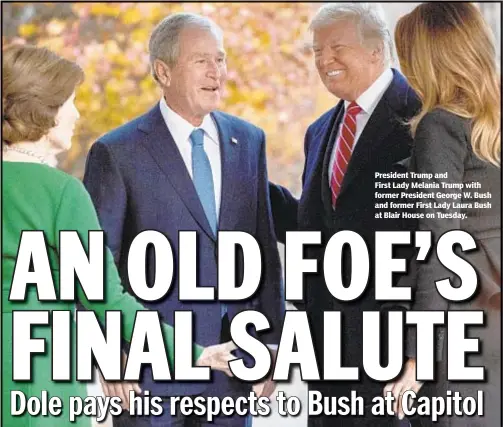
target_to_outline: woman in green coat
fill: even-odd
[[[13,310],[74,310],[74,303],[70,301],[39,301],[35,287],[28,285],[25,300],[21,302],[8,301],[22,230],[43,230],[54,284],[57,292],[59,285],[59,232],[63,230],[76,230],[86,248],[89,230],[100,230],[96,213],[89,196],[81,182],[56,168],[56,155],[70,148],[74,127],[79,115],[74,103],[76,86],[83,80],[83,72],[78,65],[59,56],[44,48],[29,46],[12,46],[3,50],[2,81],[2,106],[3,186],[2,203],[3,211],[2,234],[3,238],[2,257],[2,314],[3,364],[2,425],[9,427],[52,427],[72,425],[86,427],[91,426],[91,418],[84,416],[78,417],[75,423],[70,423],[68,409],[70,396],[87,397],[86,382],[56,382],[52,380],[51,345],[51,327],[37,327],[32,330],[32,338],[45,339],[48,352],[32,357],[32,376],[30,382],[14,382],[12,370]],[[105,302],[90,302],[78,285],[78,301],[87,309],[95,312],[100,321],[105,321],[105,312],[109,310],[121,310],[123,322],[122,332],[124,340],[130,340],[137,311],[146,309],[124,290],[111,254],[107,249],[105,260]],[[44,390],[51,396],[61,397],[63,412],[59,417],[43,416],[32,417],[27,413],[17,416],[11,415],[11,391],[20,390],[28,399],[32,396],[40,397]],[[235,357],[230,353],[235,347],[233,342],[203,348],[194,344],[194,355],[197,366],[206,366],[229,373],[228,361]],[[172,364],[174,335],[172,326],[162,324],[169,360]],[[75,324],[73,320],[71,337],[75,337]],[[72,355],[75,355],[75,340],[72,339]],[[71,363],[74,380],[76,363]]]

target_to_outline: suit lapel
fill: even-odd
[[[356,144],[343,180],[339,196],[345,193],[353,181],[364,168],[382,153],[383,147],[382,140],[393,131],[397,123],[394,113],[389,107],[384,96],[379,102],[366,125]]]
[[[387,149],[385,139],[400,123],[399,117],[404,115],[407,105],[412,105],[420,103],[417,98],[410,88],[405,79],[397,70],[392,69],[393,75],[393,79],[390,85],[381,98],[356,144],[345,175],[340,192],[339,197],[347,191],[351,184],[358,175],[365,167],[365,165],[371,163]]]
[[[171,183],[176,192],[193,217],[206,234],[213,239],[216,239],[212,231],[203,209],[191,178],[188,172],[183,159],[173,138],[167,127],[160,111],[159,105],[156,105],[146,116],[145,120],[139,123],[138,128],[147,134],[143,143],[155,161]]]
[[[332,194],[329,182],[329,178],[331,171],[329,171],[330,161],[331,155],[333,151],[338,130],[343,119],[344,113],[344,102],[340,101],[336,108],[336,111],[328,129],[326,135],[326,143],[324,152],[324,156],[320,161],[323,166],[323,170],[321,182],[322,188],[322,199],[326,215],[323,217],[329,219],[333,213],[332,200]]]
[[[233,133],[232,123],[229,119],[219,112],[215,112],[211,114],[217,126],[219,135],[222,177],[221,178],[221,199],[218,229],[225,230],[231,230],[235,228],[236,220],[238,219],[234,213],[234,206],[237,200],[240,200],[240,195],[243,190],[234,185],[235,177],[244,172],[240,165],[240,155],[245,146],[246,141],[239,141]]]

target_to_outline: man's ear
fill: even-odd
[[[157,78],[158,82],[163,86],[169,87],[171,82],[171,71],[169,67],[165,62],[160,59],[155,59],[154,62],[154,73]]]
[[[382,61],[384,56],[384,46],[382,43],[378,43],[375,47],[372,48],[372,62],[374,62],[374,63]]]

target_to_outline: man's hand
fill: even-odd
[[[274,392],[276,388],[276,384],[272,379],[270,376],[263,381],[259,383],[253,385],[253,390],[256,396],[259,397],[270,397]]]
[[[404,418],[403,408],[401,402],[403,393],[410,390],[417,394],[424,383],[416,381],[416,360],[411,358],[406,362],[403,374],[393,382],[387,384],[384,388],[384,394],[386,397],[387,392],[391,391],[394,397],[394,403],[393,410],[400,420]]]
[[[274,392],[276,388],[276,383],[272,380],[273,370],[272,368],[270,375],[261,382],[253,385],[253,391],[257,397],[270,397]],[[277,350],[270,350],[272,361],[271,366],[273,366],[276,358]]]
[[[231,377],[233,376],[228,365],[230,361],[236,359],[236,356],[231,352],[237,348],[234,342],[228,340],[228,342],[207,347],[206,346],[196,362],[196,366],[208,366],[212,369],[219,370]]]

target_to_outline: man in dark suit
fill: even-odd
[[[271,183],[270,188],[276,233],[280,241],[284,241],[286,231],[321,231],[323,245],[338,231],[351,230],[363,237],[369,249],[371,264],[374,257],[375,231],[391,231],[413,229],[413,224],[404,219],[382,219],[374,205],[381,199],[374,199],[376,192],[382,193],[393,190],[376,188],[376,172],[385,173],[395,171],[396,163],[408,157],[412,142],[405,121],[412,116],[418,105],[417,98],[401,74],[389,67],[392,48],[389,33],[377,4],[348,3],[324,5],[310,23],[316,67],[326,88],[340,100],[336,106],[321,116],[308,128],[305,138],[305,165],[302,177],[302,193],[299,201],[286,189]],[[323,360],[323,311],[342,311],[342,366],[356,366],[360,368],[360,381],[309,382],[309,389],[318,390],[328,396],[348,396],[353,389],[366,400],[365,417],[309,417],[309,426],[389,426],[399,422],[397,418],[373,417],[370,411],[372,397],[383,394],[384,383],[375,382],[365,374],[362,367],[362,311],[381,311],[380,303],[376,301],[371,268],[369,284],[363,296],[356,301],[342,302],[333,298],[325,285],[322,273],[306,275],[304,299],[319,360]],[[323,261],[323,246],[307,246],[304,257]],[[343,254],[343,280],[347,284],[351,281],[350,256],[346,250]]]
[[[152,33],[149,46],[152,73],[163,93],[160,103],[143,115],[100,138],[92,147],[89,154],[84,181],[95,204],[110,247],[127,285],[127,257],[130,244],[136,235],[145,230],[158,230],[168,237],[178,263],[179,231],[197,230],[198,286],[216,287],[217,281],[217,232],[225,230],[246,232],[254,236],[260,244],[263,262],[262,281],[258,292],[248,301],[226,302],[179,301],[179,284],[176,272],[172,289],[165,299],[155,303],[145,303],[148,308],[158,310],[164,321],[172,325],[175,310],[191,310],[194,314],[194,341],[203,346],[229,340],[229,323],[236,314],[247,309],[262,311],[275,327],[263,340],[268,344],[279,344],[279,327],[283,319],[284,308],[280,262],[273,226],[266,168],[265,134],[262,130],[236,117],[217,111],[226,77],[226,63],[222,32],[211,20],[198,15],[183,13],[172,15],[163,20]],[[155,382],[147,368],[140,387],[158,396],[200,395],[218,397],[247,395],[252,386],[213,371],[213,382]],[[178,415],[170,416],[166,401],[163,417],[148,419],[150,425],[200,426],[205,422]],[[250,423],[249,417],[222,417],[217,418],[217,425],[244,426]],[[155,263],[164,262],[147,251],[147,279],[151,284],[155,274]],[[274,388],[271,382],[265,381],[253,388],[260,394],[271,394]],[[238,257],[238,285],[243,275],[243,262]]]

